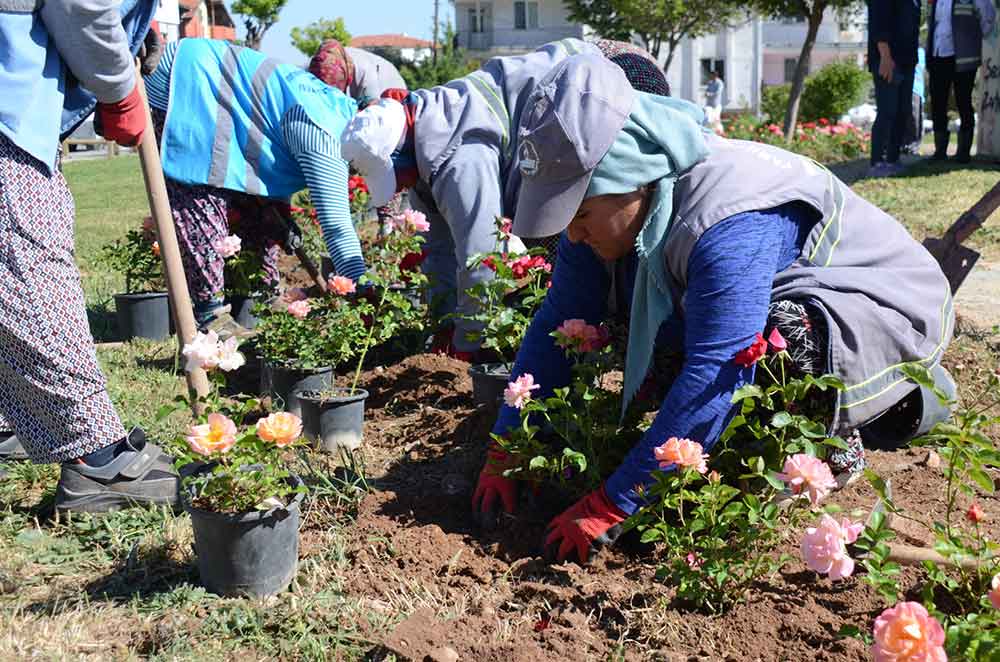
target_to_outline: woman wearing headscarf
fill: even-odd
[[[793,364],[802,373],[835,375],[847,386],[828,407],[829,430],[849,440],[849,448],[828,459],[842,484],[864,467],[862,437],[901,442],[948,415],[933,396],[909,383],[898,367],[917,360],[929,368],[945,390],[954,387],[939,361],[951,337],[954,319],[949,285],[936,262],[897,221],[862,199],[822,167],[809,160],[771,146],[706,135],[700,125],[702,112],[690,103],[634,92],[618,70],[592,55],[580,55],[554,68],[526,101],[518,129],[521,151],[521,192],[512,229],[526,238],[562,232],[552,287],[531,324],[516,359],[512,379],[531,372],[543,398],[570,380],[570,365],[549,334],[569,318],[599,325],[610,313],[608,299],[631,303],[623,315],[628,331],[622,410],[629,406],[646,377],[656,348],[674,348],[685,355],[682,370],[668,388],[652,426],[603,485],[550,522],[545,543],[548,557],[587,559],[598,546],[613,544],[625,519],[643,505],[641,494],[658,468],[653,449],[672,437],[693,439],[710,451],[732,416],[735,389],[754,380],[754,362],[736,358],[773,327],[788,339]],[[511,513],[517,506],[517,484],[502,474],[511,457],[493,446],[473,496],[474,511],[488,524],[500,508]],[[519,411],[504,406],[492,431],[500,436],[519,423]]]
[[[519,155],[517,126],[526,100],[544,75],[565,58],[584,52],[600,56],[600,47],[573,38],[544,45],[535,52],[521,56],[492,58],[479,70],[447,84],[427,90],[389,90],[383,99],[360,112],[343,134],[343,154],[366,179],[375,206],[386,203],[397,191],[408,189],[411,206],[426,214],[431,226],[426,238],[423,271],[432,277],[431,298],[439,317],[452,312],[471,314],[476,304],[466,293],[469,288],[494,276],[487,267],[468,267],[469,258],[495,249],[496,218],[513,214],[520,189]],[[665,77],[654,63],[632,52],[615,52],[614,57],[642,88],[655,93],[668,93]],[[438,344],[454,356],[471,361],[479,348],[475,325],[460,318]]]
[[[298,67],[282,64],[256,51],[215,40],[189,38],[167,45],[156,69],[145,82],[161,144],[162,161],[197,322],[224,335],[247,335],[228,313],[223,301],[225,245],[221,241],[234,232],[264,253],[266,269],[272,282],[278,278],[275,263],[278,242],[294,243],[292,222],[288,218],[288,201],[293,193],[308,187],[336,274],[357,280],[365,271],[360,244],[352,223],[348,200],[348,167],[340,155],[339,135],[356,110],[356,102]]]
[[[50,0],[44,2],[0,0],[0,132],[0,440],[0,460],[29,459],[35,463],[62,463],[54,504],[58,510],[99,512],[141,503],[176,505],[178,481],[170,460],[137,428],[127,432],[110,397],[94,349],[78,270],[74,261],[74,203],[61,171],[59,142],[96,109],[105,137],[124,145],[137,145],[146,127],[145,113],[137,87],[134,61],[157,5],[149,0],[104,1]]]

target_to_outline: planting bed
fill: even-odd
[[[873,619],[887,606],[859,572],[845,581],[833,582],[806,569],[797,552],[800,531],[791,532],[785,551],[795,556],[782,573],[754,587],[750,601],[720,616],[693,613],[674,603],[671,588],[655,580],[656,550],[604,550],[589,568],[572,564],[548,565],[540,559],[540,544],[547,521],[569,504],[554,496],[522,494],[521,510],[497,533],[481,533],[472,522],[469,505],[493,417],[473,406],[466,363],[438,356],[420,355],[365,373],[361,383],[372,393],[366,414],[365,457],[374,492],[363,498],[355,521],[347,527],[343,591],[399,625],[390,631],[375,626],[362,635],[381,645],[375,659],[430,659],[495,660],[592,659],[722,660],[869,660],[867,646],[856,639],[837,636],[844,625],[870,632]],[[944,512],[941,470],[926,467],[927,450],[907,449],[895,452],[868,452],[869,466],[892,483],[895,499],[904,509],[934,517]],[[870,509],[876,496],[864,480],[828,499],[850,509]],[[948,359],[959,376],[977,369],[958,341]],[[997,500],[983,496],[990,536],[997,539]],[[917,589],[922,570],[906,567],[901,586]],[[322,532],[305,527],[303,553],[320,542]],[[914,545],[925,541],[909,538],[904,528],[899,538]]]

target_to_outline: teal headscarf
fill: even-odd
[[[673,189],[678,176],[709,155],[703,127],[704,113],[700,108],[686,101],[638,92],[633,110],[609,151],[595,169],[586,197],[633,192],[650,183],[657,185],[648,215],[635,242],[639,261],[631,309],[622,405],[622,416],[648,372],[657,331],[674,309],[663,252],[673,218]]]

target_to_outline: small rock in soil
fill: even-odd
[[[425,662],[457,662],[459,659],[459,655],[452,647],[444,646],[433,651],[425,657]]]
[[[925,458],[924,463],[927,467],[936,469],[940,467],[941,463],[940,455],[933,450],[930,450]]]

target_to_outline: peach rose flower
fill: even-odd
[[[257,434],[260,439],[272,442],[279,447],[286,447],[302,436],[302,423],[298,416],[285,412],[278,412],[270,415],[257,423]]]
[[[207,422],[203,424],[190,426],[186,438],[188,444],[193,451],[204,456],[210,456],[216,454],[223,454],[229,451],[235,443],[237,430],[235,423],[223,414],[213,413],[208,415]]]

